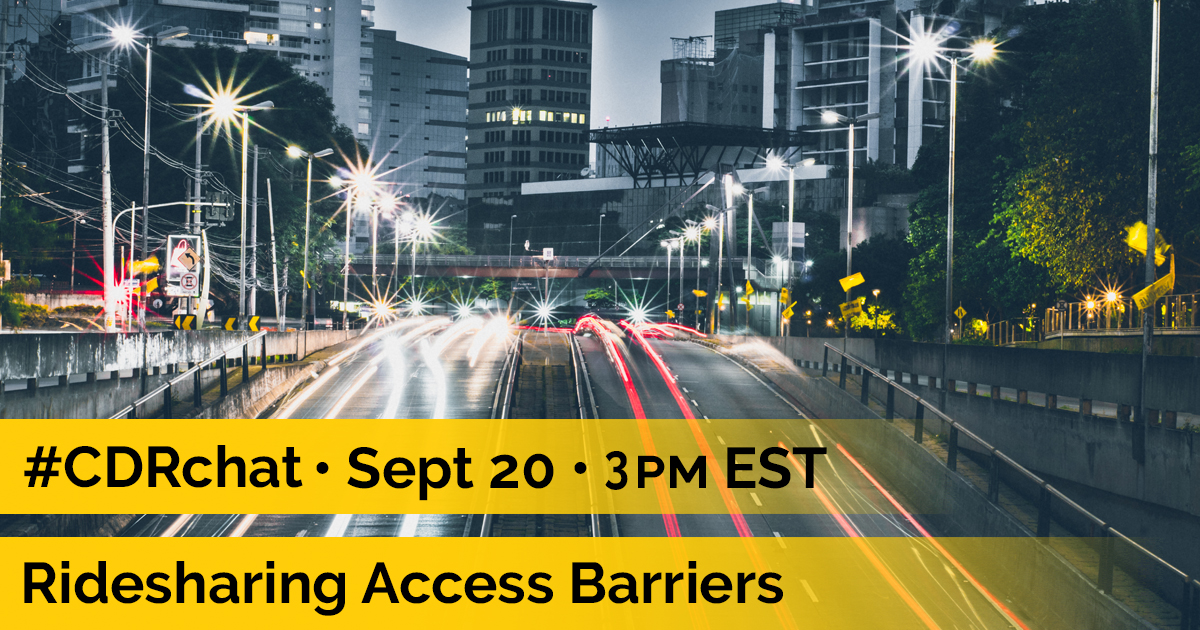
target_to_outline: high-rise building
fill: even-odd
[[[318,7],[301,0],[231,0],[221,2],[182,0],[100,0],[92,2],[67,2],[63,11],[72,17],[71,32],[78,51],[85,53],[82,75],[68,86],[75,93],[93,97],[99,89],[99,53],[113,47],[109,31],[112,25],[127,24],[149,35],[174,27],[184,26],[190,30],[187,36],[169,41],[168,45],[189,47],[201,43],[272,54],[291,64],[300,75],[324,87],[333,99],[336,116],[363,141],[370,142],[373,99],[373,0],[328,0]],[[85,166],[77,163],[72,170],[81,170]]]
[[[588,141],[591,95],[593,4],[561,1],[471,0],[470,107],[468,116],[467,189],[468,198],[501,198],[519,194],[523,182],[578,178],[590,162]]]
[[[462,57],[397,41],[394,32],[375,29],[373,33],[374,75],[371,127],[373,136],[372,153],[382,165],[380,172],[387,173],[385,180],[394,184],[397,194],[418,197],[438,196],[465,200],[467,111],[468,103],[468,60]]]
[[[953,15],[941,14],[951,6],[932,0],[885,0],[871,4],[822,3],[818,0],[774,3],[717,12],[714,26],[715,52],[698,59],[680,54],[662,63],[663,121],[688,120],[696,122],[748,124],[720,115],[719,106],[753,107],[752,103],[732,103],[733,88],[760,88],[761,127],[806,131],[814,137],[804,145],[800,158],[814,158],[819,164],[845,165],[848,153],[846,128],[823,123],[822,113],[829,110],[846,116],[881,115],[857,129],[853,152],[855,164],[862,165],[868,160],[911,167],[920,149],[948,119],[949,81],[945,63],[910,64],[901,46],[907,41],[926,33],[954,34],[953,45],[962,46],[996,28],[1006,10],[1021,4],[1021,0],[993,0],[952,6]],[[758,59],[761,65],[756,77],[744,68],[718,73],[721,60],[730,58],[730,50],[738,51],[733,57]],[[717,100],[724,93],[725,104]]]

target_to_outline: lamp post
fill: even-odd
[[[952,343],[953,327],[952,320],[955,175],[957,92],[959,62],[964,57],[974,62],[986,63],[996,56],[996,44],[990,40],[982,39],[975,41],[968,49],[953,49],[942,47],[936,36],[925,34],[915,38],[909,48],[916,59],[922,62],[930,62],[941,59],[950,61],[949,130],[948,201],[944,319],[945,328],[942,369],[943,397],[945,393],[946,375],[945,371],[948,358],[948,347]]]
[[[303,253],[302,293],[301,308],[301,323],[307,331],[307,317],[309,273],[309,255],[311,202],[312,172],[313,159],[327,157],[333,153],[333,149],[329,148],[310,154],[295,146],[290,146],[287,151],[288,155],[294,159],[299,158],[307,158],[305,210],[305,235]]]
[[[1159,89],[1161,22],[1161,0],[1153,0],[1153,15],[1150,89],[1151,99],[1149,133],[1147,206],[1144,278],[1147,288],[1156,282],[1156,235],[1157,183],[1159,135],[1158,131],[1159,111]],[[1133,457],[1140,465],[1145,462],[1145,443],[1147,422],[1146,389],[1148,358],[1152,352],[1153,330],[1157,306],[1155,302],[1143,311],[1141,362],[1139,376],[1138,407],[1137,423],[1134,428],[1133,443]]]
[[[827,109],[822,115],[822,120],[828,124],[846,124],[848,131],[847,196],[846,261],[846,276],[850,276],[852,273],[853,222],[854,154],[855,145],[854,134],[856,125],[870,120],[879,118],[880,114],[876,112],[854,117],[849,117]],[[844,351],[848,341],[849,319],[844,324]],[[851,291],[847,289],[845,299],[846,303],[850,303]]]
[[[510,218],[510,232],[509,236],[508,257],[508,263],[510,267],[512,263],[511,260],[512,256],[513,236],[513,226],[515,219],[518,215],[514,214]]]
[[[189,32],[188,27],[176,27],[160,32],[153,38],[145,42],[138,42],[145,36],[135,31],[128,25],[119,25],[110,29],[110,35],[116,44],[123,46],[142,45],[146,51],[145,88],[145,101],[143,146],[142,228],[140,246],[142,257],[148,257],[148,238],[149,174],[150,154],[151,116],[152,52],[154,43],[187,36]],[[140,328],[145,331],[146,287],[143,283],[141,290],[141,295],[138,319]]]
[[[239,288],[239,328],[246,326],[246,243],[247,221],[247,190],[249,131],[250,122],[249,117],[249,112],[267,110],[273,108],[273,102],[265,101],[256,105],[245,107],[234,105],[234,110],[240,114],[242,131],[241,143],[242,147],[241,168],[241,214],[239,260],[240,273]]]
[[[599,257],[602,252],[602,232],[603,220],[607,214],[602,212],[599,216],[599,220],[598,239],[597,237],[598,245],[598,250],[597,256]]]
[[[783,158],[777,156],[773,156],[767,159],[767,167],[776,170],[786,168],[788,172],[788,210],[786,256],[787,270],[780,283],[785,284],[790,296],[794,288],[793,283],[794,268],[793,259],[794,229],[795,171],[795,165],[785,162]],[[807,158],[799,162],[801,166],[812,166],[817,161],[813,158]],[[780,314],[781,322],[780,332],[783,336],[783,322],[782,310]]]

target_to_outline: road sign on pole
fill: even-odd
[[[201,257],[197,251],[198,237],[191,235],[168,236],[166,255],[167,259],[165,264],[166,294],[173,297],[198,297],[200,289],[200,274],[202,270]]]

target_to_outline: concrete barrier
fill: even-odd
[[[144,335],[133,333],[25,334],[0,336],[0,382],[142,368],[201,362],[237,345],[256,334],[248,331],[203,330],[157,332]],[[320,330],[304,332],[267,333],[267,354],[304,356],[318,349],[343,341],[360,332],[356,330]]]
[[[143,343],[147,354],[146,370],[147,392],[175,377],[178,365],[207,361],[223,352],[230,352],[230,361],[241,361],[241,352],[238,345],[256,333],[206,330],[152,333],[144,337],[137,334],[41,334],[0,336],[0,418],[98,418],[107,417],[140,398]],[[267,358],[275,363],[298,359],[320,350],[346,341],[359,334],[359,330],[320,330],[304,332],[268,333],[264,339]],[[174,397],[182,400],[191,397],[193,382],[188,379],[174,387]],[[152,416],[161,410],[162,400],[154,400],[139,413]],[[4,392],[4,380],[25,382],[25,389]],[[255,341],[249,352],[250,360],[258,361],[264,348]],[[208,370],[203,377],[202,388],[212,384],[220,373]],[[86,375],[86,383],[70,383],[71,375]],[[122,370],[133,370],[133,378],[116,378]],[[50,378],[56,379],[53,385],[38,382]],[[99,378],[107,372],[112,378]]]
[[[1128,354],[1045,349],[952,345],[947,350],[942,344],[920,343],[882,339],[850,338],[847,348],[849,354],[879,369],[940,379],[942,375],[943,354],[946,350],[946,376],[948,380],[985,384],[1024,391],[1132,406],[1137,403],[1141,358],[1136,354]],[[1147,407],[1152,410],[1200,414],[1200,388],[1193,384],[1200,382],[1200,357],[1151,355],[1147,375]],[[720,341],[731,343],[759,341],[773,346],[793,361],[819,363],[824,357],[824,342],[842,348],[843,340],[837,338],[764,337],[719,336]]]

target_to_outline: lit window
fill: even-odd
[[[358,134],[363,135],[370,135],[370,123],[360,122],[358,125]]]
[[[576,124],[578,124],[579,120],[579,115],[576,113],[572,113],[571,116],[571,123]]]
[[[580,114],[579,117],[579,124],[586,124],[586,115],[584,114]]]
[[[323,26],[321,22],[314,22],[312,27],[316,30],[319,30],[323,28]]]
[[[547,113],[545,110],[540,110],[539,113],[539,121],[544,122],[546,121],[546,117]]]

